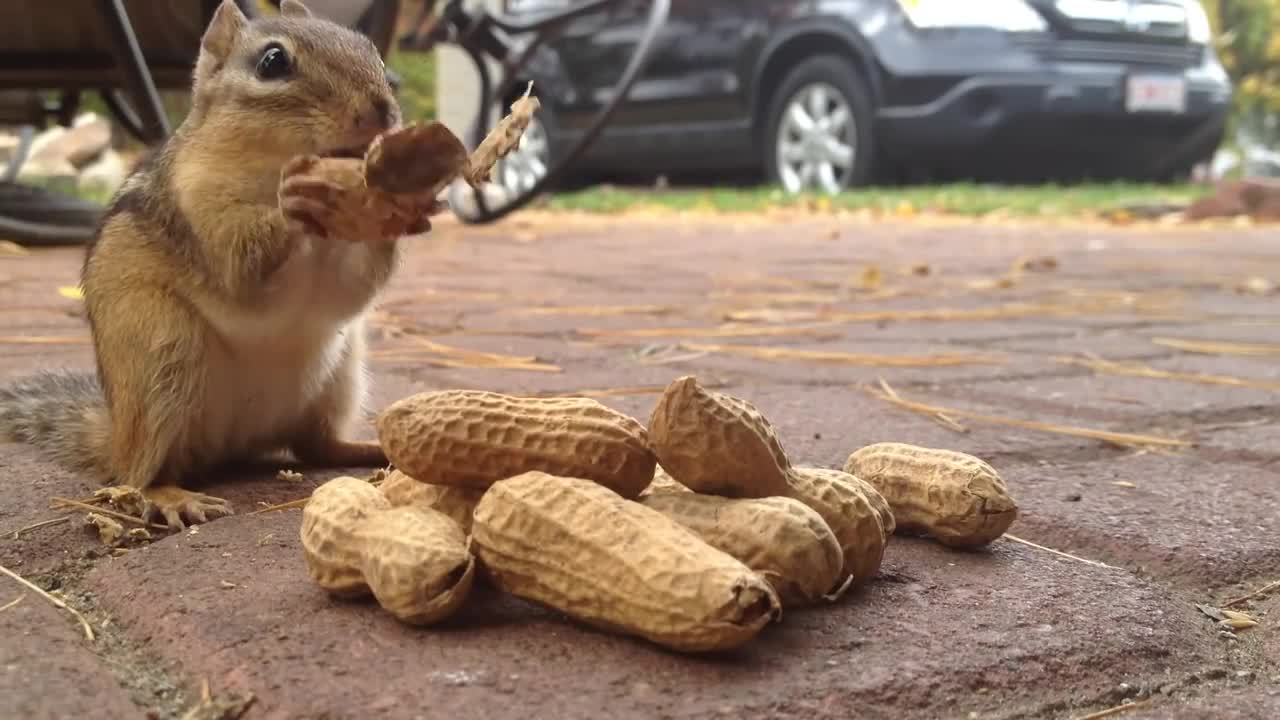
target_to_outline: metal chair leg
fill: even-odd
[[[148,140],[153,142],[165,139],[170,134],[171,129],[152,76],[146,63],[122,0],[101,0],[101,5],[112,47],[114,58],[124,75],[124,80]]]

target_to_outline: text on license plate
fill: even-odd
[[[1186,84],[1184,78],[1163,76],[1130,76],[1128,79],[1126,97],[1126,108],[1128,112],[1159,112],[1180,113],[1185,111],[1186,101]]]

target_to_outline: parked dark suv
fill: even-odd
[[[584,172],[622,168],[656,173],[761,171],[788,190],[845,188],[879,180],[968,178],[1040,181],[1084,178],[1174,179],[1210,157],[1220,143],[1233,88],[1210,43],[1209,22],[1198,0],[671,0],[670,19],[657,41],[651,63],[611,125],[574,170]],[[531,184],[548,157],[573,139],[613,89],[642,31],[648,0],[627,0],[615,13],[581,19],[543,49],[529,69],[545,108],[521,151],[504,165],[501,182],[508,187]],[[508,0],[507,11],[518,15],[562,8],[574,0]]]

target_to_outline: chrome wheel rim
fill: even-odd
[[[549,159],[549,141],[544,127],[534,117],[527,126],[516,148],[498,163],[496,174],[500,185],[508,195],[514,197],[529,191],[547,174]]]
[[[856,158],[856,121],[848,104],[836,88],[826,83],[813,83],[803,87],[791,97],[785,108],[776,139],[777,166],[783,188],[790,193],[817,190],[831,194],[841,192],[853,171]]]

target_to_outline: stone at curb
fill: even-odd
[[[1187,452],[1180,454],[1130,454],[1093,462],[1033,464],[1002,468],[1002,475],[1021,508],[1013,533],[1053,548],[1143,572],[1158,579],[1200,589],[1229,585],[1256,577],[1274,579],[1280,564],[1280,537],[1270,530],[1280,515],[1280,488],[1276,474],[1250,465],[1202,460]]]
[[[111,138],[111,124],[106,118],[91,114],[86,114],[77,118],[72,127],[37,145],[33,145],[30,161],[36,163],[63,161],[75,168],[80,169],[102,153],[109,146]]]
[[[413,718],[426,706],[441,715],[590,718],[607,708],[613,718],[696,717],[723,711],[738,717],[849,717],[872,703],[890,715],[932,717],[941,712],[1021,707],[1103,691],[1120,681],[1141,682],[1158,668],[1195,667],[1217,653],[1217,640],[1192,607],[1127,573],[1093,568],[1002,540],[985,552],[956,553],[919,539],[892,540],[881,577],[832,606],[791,614],[742,651],[713,661],[669,653],[640,641],[590,630],[547,611],[487,590],[479,590],[456,621],[427,630],[407,628],[370,603],[331,600],[306,576],[298,536],[300,510],[225,518],[97,566],[87,580],[99,602],[131,636],[151,638],[151,646],[190,678],[207,677],[215,687],[256,693],[261,717],[355,716],[377,710],[385,718]]]
[[[121,155],[116,151],[109,149],[101,154],[97,159],[83,169],[78,176],[78,185],[81,190],[93,190],[108,194],[114,193],[124,181],[128,173],[128,169]]]

